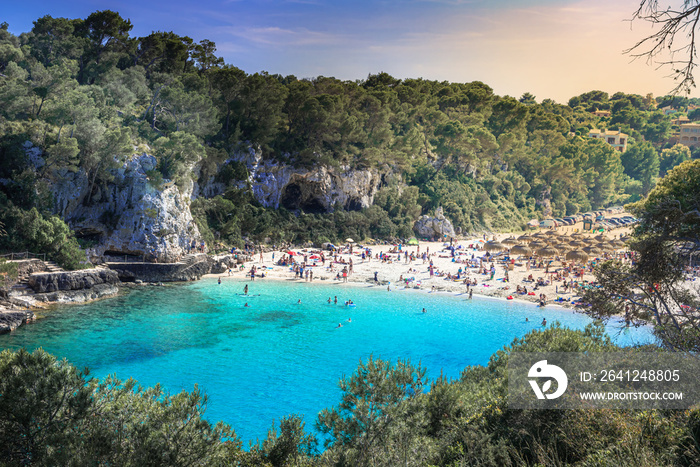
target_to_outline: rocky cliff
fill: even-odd
[[[156,168],[156,158],[150,155],[134,155],[119,168],[112,171],[113,181],[107,186],[93,187],[83,171],[62,173],[54,185],[56,212],[67,221],[79,236],[93,240],[96,245],[87,251],[92,256],[111,254],[153,255],[161,261],[172,261],[185,253],[189,242],[200,239],[199,231],[192,218],[189,207],[193,186],[192,181],[186,181],[184,188],[167,181],[158,186],[147,174]]]
[[[291,211],[298,210],[315,213],[332,211],[336,205],[348,210],[358,210],[371,206],[382,179],[381,174],[375,170],[352,170],[347,167],[330,168],[321,166],[310,169],[296,168],[273,161],[264,160],[259,151],[250,150],[235,155],[231,160],[245,164],[249,174],[249,179],[241,183],[240,187],[250,186],[256,200],[264,206],[276,208],[283,207]],[[195,195],[211,197],[222,193],[225,188],[223,184],[216,183],[211,179],[195,187]]]
[[[222,193],[227,187],[211,176],[206,180],[185,180],[179,186],[170,181],[161,183],[151,178],[156,172],[157,159],[149,153],[131,156],[119,167],[110,171],[111,181],[107,184],[95,184],[83,170],[74,171],[62,170],[50,181],[54,194],[55,212],[69,223],[79,237],[90,241],[93,246],[87,249],[88,257],[94,261],[106,255],[133,255],[137,257],[155,257],[159,263],[176,262],[188,252],[188,246],[194,240],[198,244],[202,239],[190,211],[190,202],[199,197],[212,197]],[[250,187],[255,198],[264,206],[309,212],[329,212],[338,206],[348,210],[358,210],[371,206],[375,195],[382,182],[382,175],[376,170],[352,170],[348,167],[301,169],[271,161],[263,161],[260,151],[251,150],[236,155],[225,162],[237,161],[246,165],[250,179],[239,182],[240,187]],[[43,164],[40,152],[28,145],[25,149],[37,170]],[[199,178],[199,170],[193,167],[193,178]]]

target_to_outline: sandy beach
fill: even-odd
[[[401,249],[396,245],[374,245],[352,244],[352,254],[349,248],[350,244],[342,245],[340,254],[324,250],[325,264],[320,258],[320,250],[295,248],[288,250],[264,251],[261,261],[259,250],[254,256],[254,260],[246,262],[242,268],[221,274],[209,274],[224,281],[231,278],[249,279],[251,268],[256,267],[256,280],[280,280],[344,283],[342,269],[348,269],[347,283],[369,284],[394,290],[406,287],[434,292],[467,293],[471,288],[473,295],[539,302],[541,293],[545,295],[548,305],[556,304],[568,307],[579,295],[578,291],[563,287],[564,280],[571,282],[572,274],[565,273],[563,261],[568,263],[563,257],[555,260],[549,267],[536,267],[528,267],[524,258],[513,255],[512,265],[506,270],[506,263],[499,261],[480,261],[486,254],[482,247],[485,241],[494,240],[501,241],[516,234],[496,234],[495,235],[455,239],[452,244],[456,251],[453,256],[449,242],[432,242],[422,241],[417,245],[401,245]],[[282,266],[276,263],[283,257],[290,258],[289,251],[295,254],[291,257],[298,263],[307,263],[310,277],[298,278],[290,265]],[[621,228],[604,235],[611,240],[629,232],[629,228]],[[567,236],[581,229],[576,225],[559,229],[560,236]],[[573,279],[581,283],[593,281],[594,277],[587,268],[583,276]],[[527,287],[528,294],[516,294],[517,287]],[[549,285],[537,285],[538,278],[544,280]],[[465,279],[477,284],[468,286],[464,284]],[[367,253],[368,248],[371,252],[371,259],[366,253],[362,259],[362,252]],[[431,260],[433,265],[433,275],[429,269]],[[491,265],[496,271],[491,278]],[[416,259],[411,261],[409,256],[413,253]],[[531,275],[535,282],[525,280]],[[349,272],[350,260],[352,260],[352,272]],[[424,253],[428,255],[426,260],[421,257]],[[376,258],[387,255],[385,260]],[[472,267],[481,263],[482,267]],[[554,301],[560,297],[564,301]],[[487,274],[482,274],[485,267]]]

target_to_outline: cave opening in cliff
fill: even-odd
[[[296,184],[291,184],[286,186],[281,196],[280,201],[280,205],[289,210],[294,210],[299,209],[299,203],[301,196],[301,191],[300,187]]]
[[[299,209],[307,213],[323,213],[328,211],[318,198],[312,195],[303,196],[302,188],[297,183],[293,183],[286,186],[280,198],[280,205],[285,208],[291,211]]]
[[[322,203],[318,199],[314,198],[311,198],[306,200],[300,204],[300,209],[307,213],[312,213],[317,214],[326,212],[326,210]]]
[[[345,209],[349,211],[358,211],[362,209],[363,207],[361,200],[360,200],[356,198],[350,198],[346,203]]]

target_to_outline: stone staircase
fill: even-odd
[[[65,270],[52,261],[43,261],[46,266],[46,272],[64,272]]]
[[[29,279],[31,274],[21,274],[18,278],[18,280],[16,284],[12,286],[12,291],[18,294],[28,293],[32,295],[33,291],[29,286]],[[54,272],[64,272],[65,270],[52,261],[44,261],[45,270],[43,272],[53,273]]]

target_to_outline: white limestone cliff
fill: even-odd
[[[156,161],[154,156],[143,154],[134,156],[113,172],[114,180],[106,187],[102,187],[87,201],[90,185],[84,172],[63,174],[54,185],[55,204],[57,213],[66,220],[80,236],[96,239],[97,243],[87,251],[89,255],[100,256],[106,253],[156,256],[159,261],[173,261],[186,252],[189,241],[200,241],[200,234],[189,209],[193,183],[187,180],[182,189],[169,180],[156,187],[145,172],[155,169]]]

